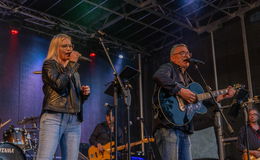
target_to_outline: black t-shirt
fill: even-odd
[[[111,131],[106,122],[101,122],[103,123],[98,124],[91,135],[89,141],[91,145],[95,145],[95,146],[99,143],[103,145],[104,145],[111,141],[110,135],[111,137],[112,135],[112,141],[114,141],[114,133],[111,134]],[[120,127],[118,127],[118,144],[123,144],[123,135],[122,131]]]

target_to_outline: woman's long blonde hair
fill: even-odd
[[[46,59],[46,60],[53,59],[57,61],[58,59],[58,57],[59,47],[62,41],[67,38],[71,40],[71,37],[65,34],[57,34],[59,35],[55,35],[52,39],[50,43],[48,53]]]

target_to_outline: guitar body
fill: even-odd
[[[176,126],[182,126],[188,124],[192,119],[195,113],[198,113],[203,114],[207,112],[207,108],[203,105],[201,101],[199,101],[193,104],[189,104],[182,99],[181,97],[177,96],[172,96],[167,93],[164,88],[159,88],[159,89],[155,95],[154,99],[154,104],[161,109],[161,111],[167,121],[172,124]],[[200,84],[193,82],[186,87],[182,86],[182,88],[190,89],[193,93],[198,94],[204,93],[204,91]]]
[[[253,154],[249,153],[249,156],[250,160],[260,160],[260,158],[255,157]],[[244,151],[242,159],[244,160],[248,160],[248,156],[246,151],[245,153]],[[259,151],[260,151],[260,148],[256,149]]]
[[[114,146],[114,140],[113,142],[105,144],[104,146],[103,144],[104,151],[103,153],[99,152],[98,148],[94,146],[91,146],[88,151],[89,159],[92,160],[110,160],[110,147],[111,145]]]
[[[110,144],[110,142],[104,145],[103,146],[104,152],[100,153],[97,147],[92,145],[89,149],[88,152],[89,160],[110,160],[111,147],[112,145],[112,153],[116,152],[115,151],[115,147],[114,146],[115,144],[113,140]],[[145,138],[141,140],[136,142],[130,143],[130,147],[131,147],[142,144],[143,143],[147,143],[154,142],[154,138]],[[116,147],[118,152],[119,151],[126,149],[127,145],[127,144]],[[114,156],[112,156],[112,159],[114,159]]]
[[[250,160],[260,160],[260,158],[257,158],[251,154],[249,156]],[[244,153],[243,156],[243,160],[248,160],[248,157],[246,153]]]

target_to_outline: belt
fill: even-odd
[[[50,110],[44,110],[43,113],[50,113],[50,114],[63,113],[72,115],[76,115],[77,117],[78,113],[77,112],[73,113],[63,112],[54,111]]]

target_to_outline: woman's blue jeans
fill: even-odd
[[[58,144],[60,143],[61,150],[62,160],[77,160],[78,158],[79,146],[80,142],[81,130],[81,123],[77,120],[77,116],[75,115],[63,113],[44,113],[41,117],[40,124],[39,145],[37,153],[37,160],[52,160],[56,151]]]

